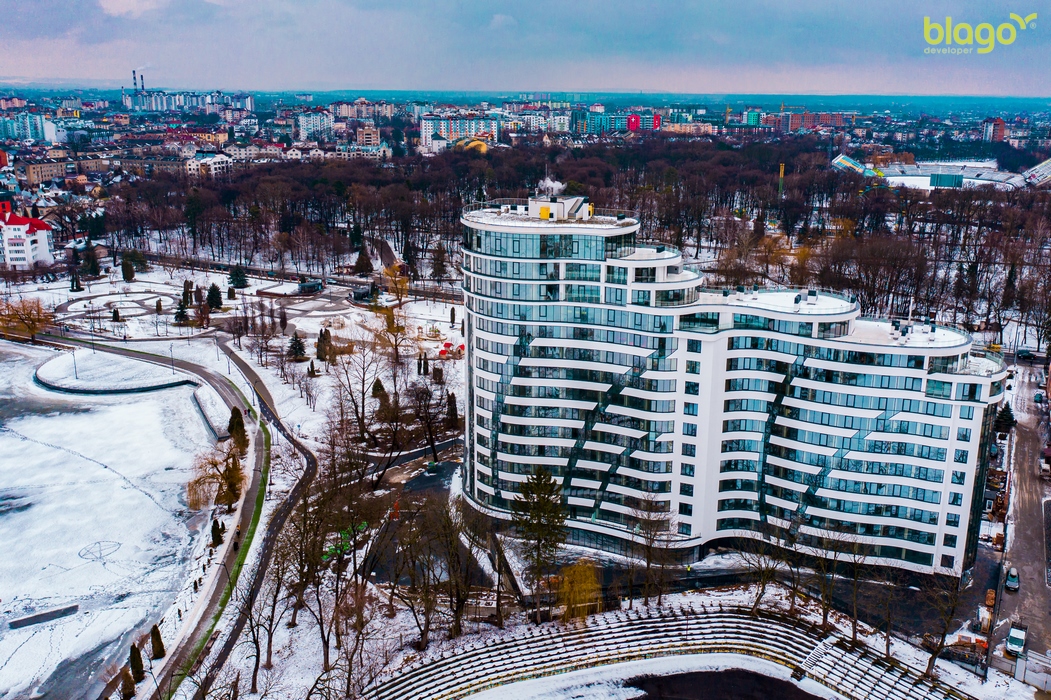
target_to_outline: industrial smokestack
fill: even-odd
[[[144,79],[144,74],[140,74],[140,81],[141,89],[144,93],[145,92]]]
[[[136,71],[134,68],[132,72],[133,74],[133,86],[132,84],[133,93],[137,88],[138,84]]]

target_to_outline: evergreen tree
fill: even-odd
[[[447,395],[447,413],[446,417],[447,427],[450,429],[455,429],[458,425],[458,412],[456,398],[454,392],[449,392]]]
[[[242,412],[236,405],[231,410],[231,416],[228,425],[228,431],[232,440],[239,450],[243,453],[247,450],[248,444],[248,438]]]
[[[163,309],[161,300],[159,298],[156,300],[155,307],[155,311],[158,316],[162,313]]]
[[[448,276],[447,255],[444,246],[439,242],[432,255],[432,278],[436,281],[442,281]]]
[[[230,286],[227,291],[227,300],[236,300],[236,291],[234,287]]]
[[[366,276],[370,274],[374,271],[374,267],[368,254],[366,249],[363,247],[360,251],[357,259],[352,269],[352,274],[359,276]]]
[[[118,308],[113,308],[112,311],[111,318],[112,322],[117,323],[121,321]]]
[[[306,354],[306,348],[303,339],[299,336],[298,332],[294,332],[294,333],[290,340],[287,353],[290,358],[295,359],[305,358]]]
[[[284,334],[288,325],[288,320],[287,316],[286,309],[282,306],[279,313],[279,323],[281,328],[282,334]]]
[[[316,355],[318,360],[322,361],[326,361],[328,356],[328,340],[327,329],[322,329],[319,334],[317,342],[317,350]]]
[[[1007,432],[1015,425],[1016,421],[1011,407],[1009,402],[1005,402],[999,412],[995,420],[995,429],[999,432]]]
[[[78,292],[83,291],[83,287],[80,282],[78,269],[74,266],[70,272],[70,292]]]
[[[121,672],[120,679],[120,695],[122,700],[132,700],[135,694],[135,682],[130,671],[127,667],[123,667]]]
[[[193,283],[188,280],[184,280],[183,284],[182,295],[182,299],[184,304],[188,307],[190,306],[192,300],[191,297],[193,289]]]
[[[377,378],[374,382],[371,389],[371,397],[378,399],[382,397],[385,398],[387,397],[387,393],[381,381]]]
[[[211,546],[214,548],[218,548],[221,544],[223,540],[223,537],[221,529],[217,520],[213,519],[211,527]]]
[[[133,643],[130,648],[129,663],[132,677],[135,683],[142,682],[145,678],[145,673],[141,653],[138,647]]]
[[[144,272],[148,270],[148,262],[141,251],[133,250],[124,253],[123,258],[128,260],[132,265],[133,271],[138,272]]]
[[[96,253],[93,246],[89,243],[86,247],[85,252],[84,259],[82,263],[82,269],[85,275],[92,277],[97,277],[100,273],[100,269]]]
[[[451,305],[450,310],[450,324],[455,326],[456,320],[456,307]]]
[[[559,547],[566,540],[565,515],[561,502],[561,488],[546,468],[539,466],[520,487],[519,499],[512,501],[513,523],[522,543],[522,550],[530,569],[529,574],[533,584],[536,615],[536,623],[540,623],[540,584],[551,567]]]
[[[230,286],[238,289],[242,289],[248,287],[248,280],[245,270],[240,265],[236,265],[231,271],[229,277],[229,282]]]
[[[181,325],[187,323],[189,319],[188,309],[188,305],[185,299],[180,299],[174,314],[174,322]]]
[[[208,290],[206,300],[210,309],[218,311],[222,306],[222,293],[218,285],[212,282]]]
[[[130,282],[134,280],[135,274],[132,262],[128,257],[124,257],[121,262],[122,277],[124,282]]]
[[[151,658],[155,660],[163,658],[166,653],[158,625],[154,624],[151,629]]]

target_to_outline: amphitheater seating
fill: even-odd
[[[701,607],[686,606],[615,611],[590,618],[586,625],[547,624],[539,627],[523,627],[508,631],[507,635],[420,660],[385,677],[363,695],[370,700],[451,700],[517,681],[603,665],[666,656],[711,653],[733,653],[761,658],[786,666],[851,699],[886,698],[893,700],[973,700],[970,696],[935,681],[925,680],[919,670],[850,645],[848,641],[825,633],[790,617],[763,612],[755,617],[745,608]]]

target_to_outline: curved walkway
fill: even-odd
[[[919,670],[861,648],[852,648],[847,641],[786,616],[768,613],[752,616],[745,608],[699,607],[690,606],[616,611],[590,618],[586,626],[547,625],[517,629],[507,635],[471,643],[463,649],[405,667],[363,693],[368,700],[450,699],[467,697],[487,689],[519,681],[598,666],[658,657],[710,653],[729,653],[761,658],[793,669],[795,678],[806,676],[851,700],[886,698],[894,700],[973,700],[972,696],[923,677]]]

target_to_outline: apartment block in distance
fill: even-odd
[[[19,216],[12,211],[11,202],[7,200],[0,200],[0,267],[12,270],[29,270],[39,266],[47,266],[54,263],[54,251],[51,226],[40,219]]]
[[[539,195],[529,199],[471,205],[463,210],[468,400],[466,415],[464,492],[473,506],[497,520],[509,520],[520,485],[541,464],[561,483],[571,543],[613,552],[627,553],[641,519],[658,514],[683,561],[694,560],[710,548],[757,537],[819,557],[834,551],[863,552],[867,562],[925,573],[959,573],[975,560],[994,416],[1002,398],[1006,370],[999,356],[975,349],[967,332],[930,323],[863,319],[855,299],[817,290],[707,290],[676,249],[641,241],[639,219],[634,213],[598,210],[583,197]]]

